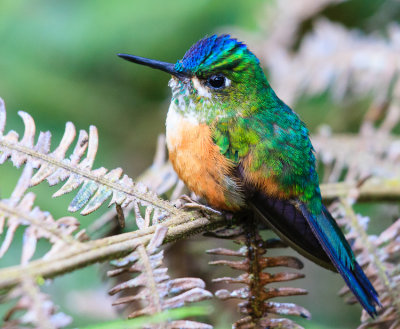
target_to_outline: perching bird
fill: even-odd
[[[322,203],[313,149],[306,126],[292,110],[279,99],[269,84],[256,56],[242,43],[227,35],[213,36],[202,39],[194,44],[176,64],[162,62],[126,54],[118,54],[124,59],[164,71],[172,75],[169,85],[172,90],[172,98],[166,121],[166,134],[169,157],[176,172],[189,188],[215,208],[232,212],[250,208],[255,210],[280,237],[301,254],[323,267],[339,272],[362,306],[372,317],[377,314],[376,307],[380,305],[377,293],[357,262],[351,248],[334,219]]]

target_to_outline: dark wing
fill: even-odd
[[[290,246],[302,255],[321,266],[330,270],[336,271],[334,266],[318,241],[308,223],[301,210],[296,207],[295,201],[291,200],[282,200],[270,197],[261,192],[255,192],[250,202],[251,206],[258,216],[284,241]]]

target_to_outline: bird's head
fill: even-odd
[[[256,56],[249,50],[245,44],[227,35],[213,36],[202,39],[193,45],[186,53],[182,59],[173,64],[131,55],[119,54],[119,56],[129,61],[159,69],[172,75],[169,85],[173,91],[172,104],[179,111],[186,115],[195,116],[198,120],[210,123],[216,118],[227,118],[244,115],[248,112],[254,111],[262,101],[261,96],[265,94],[264,89],[270,88]]]

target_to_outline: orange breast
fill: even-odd
[[[210,128],[205,124],[199,124],[194,121],[185,118],[170,109],[167,119],[167,143],[169,151],[169,157],[176,172],[189,188],[199,196],[205,198],[211,206],[225,210],[238,210],[240,206],[229,200],[229,193],[227,183],[234,167],[233,163],[222,155],[219,151],[219,147],[213,143]]]

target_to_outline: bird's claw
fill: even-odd
[[[203,204],[199,203],[188,196],[186,195],[182,195],[178,200],[182,202],[177,206],[182,209],[196,210],[200,211],[206,215],[222,215],[222,213],[221,212]]]

